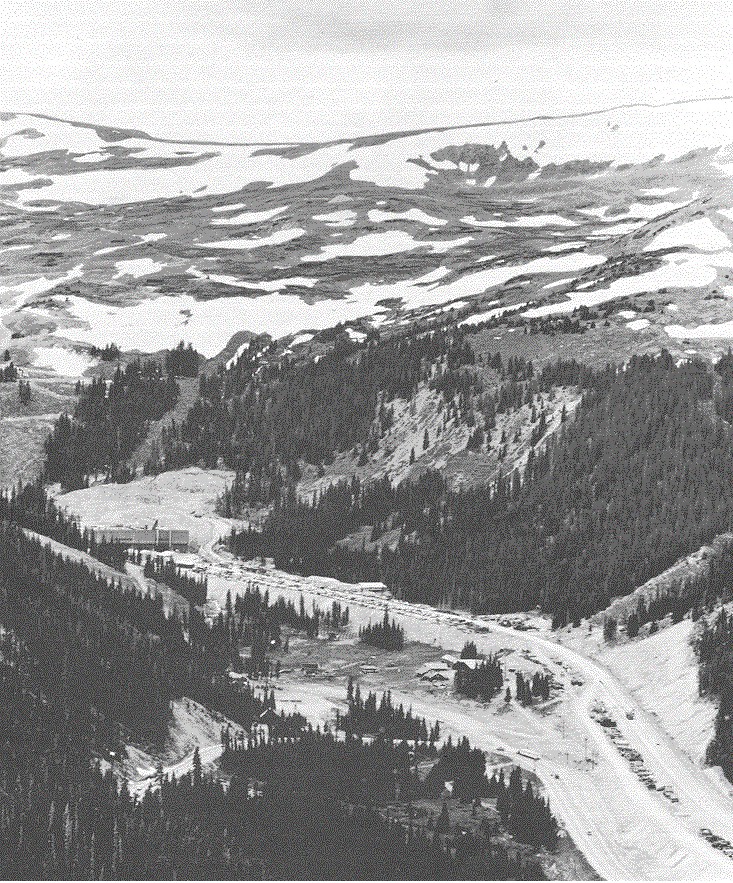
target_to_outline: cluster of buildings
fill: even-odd
[[[437,661],[425,663],[416,670],[416,675],[422,680],[436,685],[452,683],[455,671],[461,668],[473,670],[482,663],[482,659],[461,658],[452,654],[445,654]]]

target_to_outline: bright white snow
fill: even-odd
[[[50,279],[44,276],[11,286],[0,286],[0,313],[2,314],[21,307],[33,297],[47,292],[61,284],[81,277],[83,264],[79,264],[62,276]],[[13,300],[8,302],[4,300],[4,295],[13,295]]]
[[[312,288],[320,281],[316,278],[302,276],[282,278],[269,281],[261,281],[253,282],[241,280],[236,277],[224,274],[206,273],[200,271],[194,267],[190,267],[187,273],[192,276],[235,287],[274,292],[280,291],[288,287],[303,287]]]
[[[117,271],[115,278],[119,278],[125,276],[131,276],[138,278],[148,275],[152,275],[162,269],[166,265],[157,262],[149,258],[140,258],[138,259],[123,260],[115,263]]]
[[[33,352],[33,366],[40,368],[47,368],[62,376],[69,377],[79,377],[90,367],[94,364],[94,360],[90,359],[88,355],[58,346],[37,348]]]
[[[325,214],[313,216],[313,220],[324,222],[333,227],[351,226],[358,215],[353,210],[344,210],[342,211],[336,211]]]
[[[397,220],[408,220],[413,221],[431,226],[444,226],[448,221],[427,214],[419,208],[412,208],[404,212],[393,212],[376,209],[370,210],[368,213],[369,220],[373,222],[379,222]]]
[[[211,221],[212,226],[237,225],[245,225],[259,223],[272,219],[286,211],[288,207],[281,207],[257,212],[245,212],[239,213],[230,217],[218,218]]]
[[[234,238],[222,241],[198,243],[198,247],[232,250],[250,250],[268,246],[277,246],[298,238],[304,234],[305,230],[301,228],[290,228],[276,231],[266,237],[242,238]]]
[[[731,243],[728,237],[714,225],[709,218],[701,218],[678,225],[670,227],[657,234],[652,241],[644,250],[649,251],[670,248],[682,248],[691,247],[703,251],[711,252],[730,248]]]
[[[399,230],[392,230],[379,233],[366,234],[349,243],[331,243],[324,246],[317,255],[307,255],[302,258],[302,262],[317,262],[329,260],[338,257],[366,257],[397,253],[422,248],[428,248],[432,251],[438,253],[447,251],[471,241],[471,236],[455,240],[441,240],[425,241],[415,240],[410,233]]]
[[[665,331],[671,337],[678,339],[726,339],[733,338],[733,319],[725,322],[708,324],[701,325],[693,328],[683,326],[678,324],[666,326]]]
[[[622,277],[614,280],[608,286],[591,291],[575,291],[570,293],[567,301],[533,308],[522,314],[528,318],[571,312],[579,306],[593,306],[620,297],[657,291],[661,288],[700,288],[713,283],[717,278],[717,267],[733,268],[733,252],[721,252],[711,256],[688,254],[674,254],[665,256],[663,265],[654,270],[634,276]]]
[[[645,162],[661,154],[669,160],[699,149],[718,148],[729,143],[733,124],[733,101],[708,101],[657,107],[630,107],[584,116],[483,125],[397,137],[380,144],[327,144],[297,157],[262,152],[262,146],[211,146],[128,138],[115,143],[121,148],[134,149],[136,157],[173,157],[181,150],[200,158],[189,165],[154,168],[99,169],[97,162],[76,173],[37,177],[39,186],[17,191],[17,201],[22,204],[37,199],[86,202],[92,204],[122,204],[144,200],[232,192],[253,181],[278,186],[315,180],[340,165],[354,163],[350,177],[384,186],[420,189],[434,173],[409,160],[420,158],[437,167],[430,155],[443,147],[469,143],[506,144],[513,155],[522,159],[530,154],[540,166],[582,159],[616,164]],[[20,114],[0,123],[0,153],[6,156],[26,155],[55,149],[83,155],[106,151],[110,146],[94,129]],[[20,180],[16,170],[0,173],[0,186]],[[23,130],[36,130],[42,137],[19,133]],[[456,168],[444,160],[443,168]],[[476,170],[462,169],[475,177]],[[24,181],[34,177],[24,173]]]
[[[501,316],[507,313],[522,308],[528,304],[525,302],[495,308],[470,317],[459,323],[462,326],[472,326]]]
[[[221,351],[235,332],[243,330],[270,334],[277,338],[298,332],[305,328],[321,329],[383,311],[375,303],[384,295],[321,300],[309,305],[297,295],[272,293],[258,297],[230,297],[199,301],[189,295],[167,296],[145,300],[129,307],[95,303],[73,295],[63,300],[79,325],[57,329],[56,334],[72,340],[99,346],[115,341],[122,349],[155,352],[163,348],[173,348],[182,340],[192,343],[197,350],[207,357],[212,357]]]
[[[548,252],[561,252],[580,248],[586,244],[582,241],[571,241],[569,242],[565,242],[544,248],[543,251]]]

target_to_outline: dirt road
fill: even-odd
[[[399,620],[409,638],[455,651],[469,635],[485,653],[502,646],[526,649],[548,669],[564,688],[552,712],[544,715],[517,707],[506,718],[476,704],[458,700],[446,691],[438,696],[423,693],[395,694],[421,715],[443,721],[443,729],[465,735],[478,746],[493,752],[499,747],[517,763],[535,771],[548,793],[552,809],[597,872],[606,879],[730,879],[733,875],[733,860],[711,846],[699,833],[703,827],[733,843],[733,801],[729,792],[713,775],[695,765],[605,666],[559,643],[548,633],[514,630],[486,617],[439,611],[426,606],[390,600],[390,615]],[[250,579],[277,595],[317,600],[322,605],[335,599],[350,606],[352,627],[381,615],[385,600],[361,594],[356,588],[330,580],[300,577],[245,566],[207,548],[210,593],[242,590]],[[624,745],[637,752],[653,781],[676,799],[650,789],[634,771],[618,745],[599,724],[593,710],[602,704],[616,724]],[[343,701],[342,684],[310,682],[300,685],[302,714],[309,707],[322,713]],[[517,753],[529,750],[540,758],[535,762]]]

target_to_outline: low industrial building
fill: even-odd
[[[382,582],[358,582],[358,588],[363,591],[371,592],[379,594],[390,594],[386,585]]]
[[[188,551],[190,538],[188,530],[162,529],[158,528],[148,529],[125,527],[116,527],[114,528],[93,528],[94,540],[98,544],[102,542],[121,545],[129,548],[158,551],[169,550],[183,552]]]

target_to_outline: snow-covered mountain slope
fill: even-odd
[[[532,176],[599,172],[623,166],[675,161],[699,151],[709,151],[724,163],[733,161],[720,150],[733,141],[733,104],[728,100],[708,100],[659,106],[629,106],[596,113],[400,133],[320,144],[268,145],[187,144],[154,139],[142,133],[86,125],[30,115],[0,114],[0,142],[6,165],[0,185],[16,192],[23,203],[39,199],[118,205],[135,201],[231,192],[254,182],[266,182],[275,187],[315,180],[344,165],[351,179],[386,187],[418,189],[443,178],[486,184],[495,180],[522,180]]]
[[[625,107],[598,113],[386,135],[321,144],[229,145],[162,141],[145,134],[27,115],[0,114],[0,347],[12,345],[17,363],[75,376],[89,364],[87,349],[114,341],[123,348],[151,352],[187,339],[209,357],[221,351],[236,331],[268,332],[278,337],[363,319],[379,323],[453,307],[459,319],[476,322],[513,309],[535,319],[620,298],[662,293],[677,307],[658,328],[659,337],[680,344],[689,337],[730,335],[726,283],[733,269],[733,99]],[[67,348],[69,355],[48,362],[50,345]],[[627,333],[649,332],[647,325],[630,326]]]

